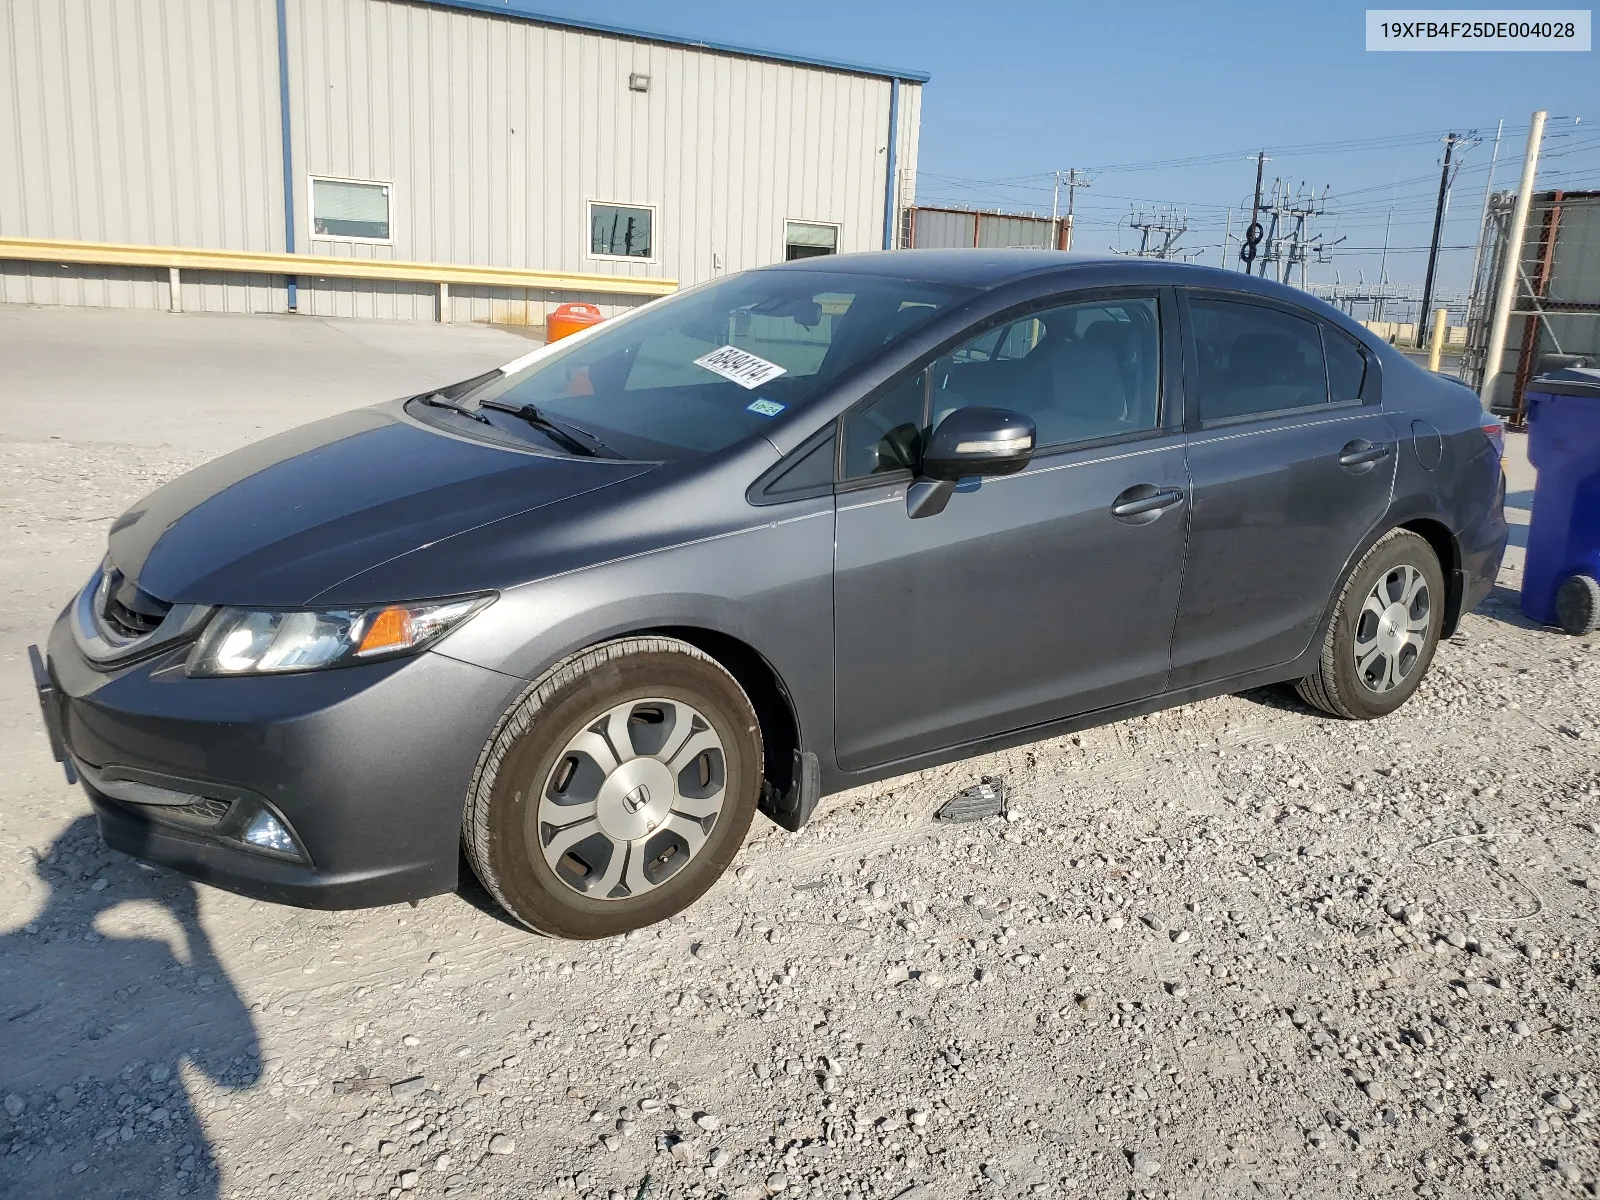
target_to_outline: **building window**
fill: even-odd
[[[805,222],[789,220],[785,222],[785,262],[799,259],[838,253],[839,225]]]
[[[654,261],[653,232],[654,209],[646,206],[632,206],[590,201],[589,205],[590,257]]]
[[[314,237],[386,242],[390,240],[390,185],[386,183],[320,178],[313,177],[310,182],[312,231]]]

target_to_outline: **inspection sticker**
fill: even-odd
[[[762,398],[758,398],[746,407],[748,411],[764,417],[773,417],[785,410],[785,404]]]
[[[785,368],[730,345],[725,346],[693,360],[695,364],[736,383],[748,390],[754,389],[787,372]]]

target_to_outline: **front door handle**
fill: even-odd
[[[1341,451],[1338,460],[1341,467],[1369,470],[1378,462],[1388,457],[1392,448],[1386,444],[1375,444],[1362,439],[1357,439],[1346,444]]]
[[[1158,488],[1150,484],[1141,484],[1127,489],[1118,496],[1110,512],[1116,518],[1130,524],[1144,524],[1155,520],[1165,511],[1183,502],[1185,495],[1184,490],[1171,488]]]

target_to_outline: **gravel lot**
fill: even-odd
[[[267,431],[509,359],[527,344],[501,331],[277,319],[0,309],[0,497],[9,516],[0,545],[0,1085],[0,1197],[640,1197],[1236,1196],[1595,1195],[1600,1167],[1600,948],[1595,933],[1600,880],[1600,643],[1528,627],[1516,613],[1517,551],[1495,596],[1445,645],[1416,700],[1379,725],[1332,722],[1275,691],[1233,696],[833,796],[808,830],[794,837],[759,819],[737,869],[684,917],[624,939],[580,945],[533,937],[501,920],[480,890],[356,914],[303,912],[240,900],[107,852],[44,748],[23,655],[100,555],[107,522],[157,482]],[[933,824],[935,807],[984,775],[1003,775],[1014,796],[1010,815],[963,827]],[[1520,439],[1513,439],[1513,506],[1525,511],[1531,484]]]

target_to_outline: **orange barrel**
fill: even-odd
[[[564,303],[552,311],[547,318],[546,331],[546,343],[561,339],[604,320],[598,306],[585,303]]]

